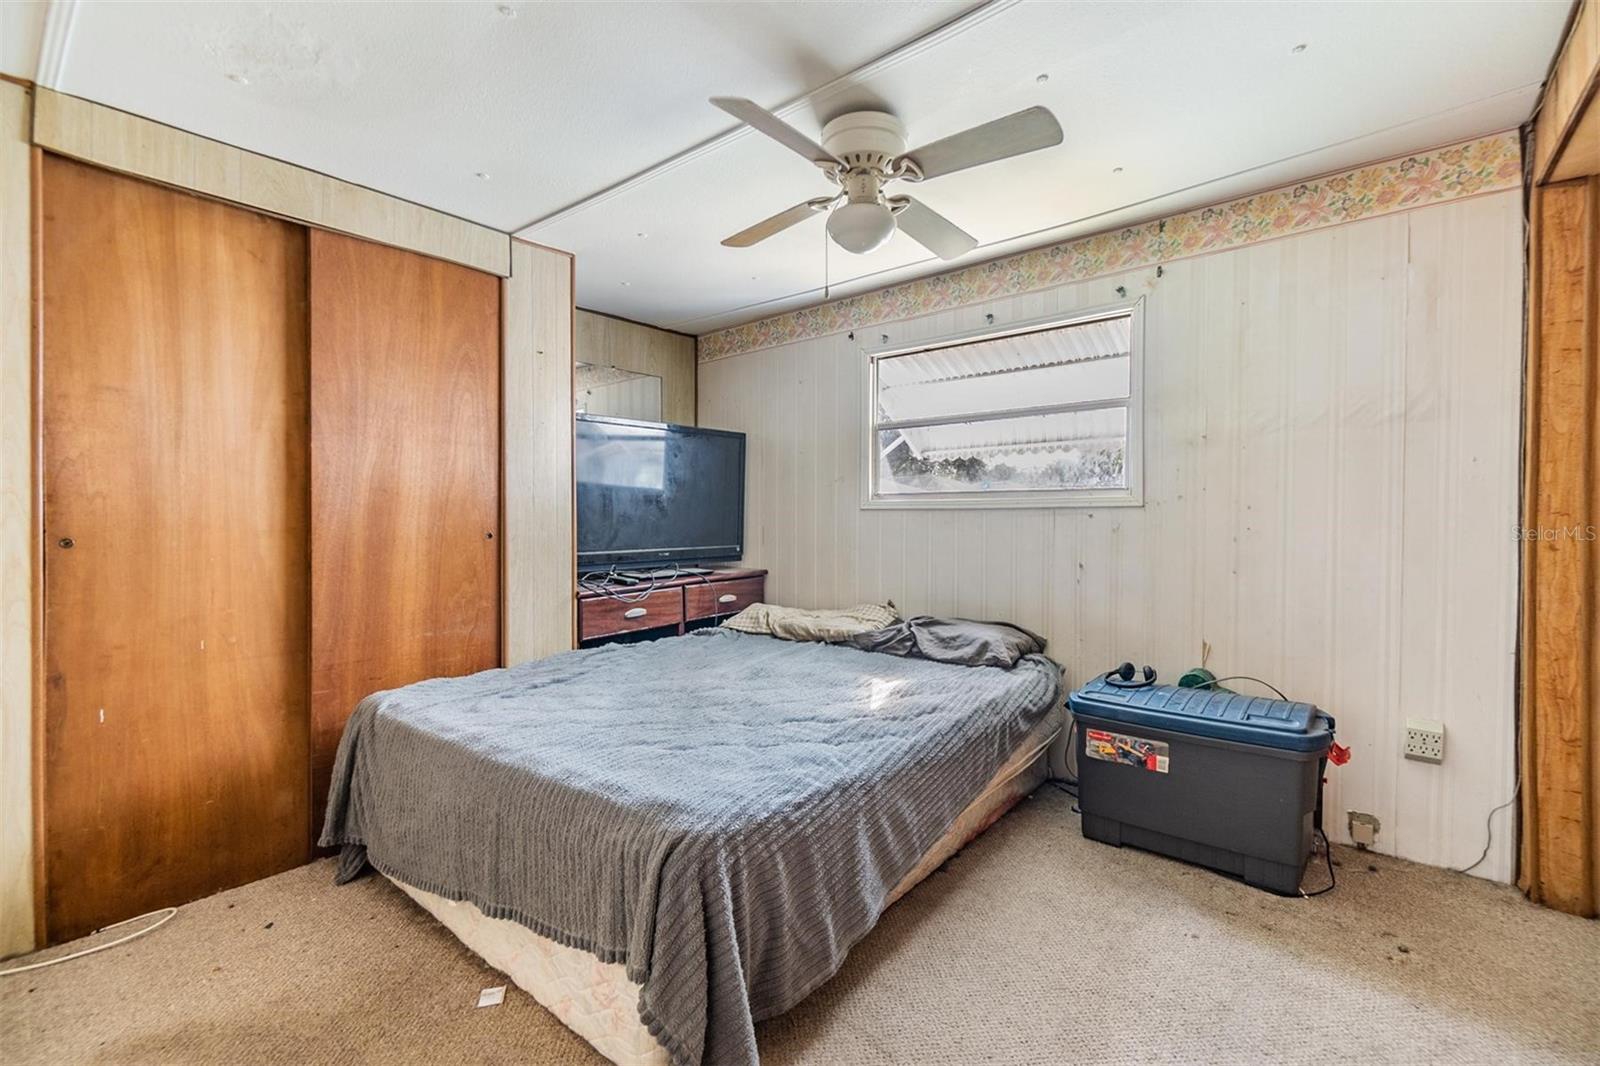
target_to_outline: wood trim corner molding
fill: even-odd
[[[8,81],[0,84],[0,679],[0,856],[0,958],[26,952],[35,947],[33,765],[34,592],[33,588],[34,504],[33,481],[32,207],[33,151],[29,142],[29,91]]]
[[[1600,319],[1600,176],[1533,189],[1523,526],[1520,743],[1522,816],[1520,885],[1534,901],[1588,918],[1600,914],[1600,671],[1597,525],[1600,521]]]
[[[1600,85],[1600,0],[1582,0],[1546,83],[1535,123],[1533,174],[1537,182],[1554,182],[1600,173]]]
[[[32,138],[38,146],[85,162],[269,213],[283,218],[397,247],[504,277],[510,274],[510,238],[502,232],[348,182],[73,96],[41,88],[35,91]]]
[[[1600,1],[1582,0],[1551,70],[1534,123],[1528,257],[1519,704],[1521,785],[1520,886],[1534,901],[1586,917],[1600,916],[1600,607],[1600,543],[1595,539],[1600,517],[1600,241]]]
[[[502,426],[503,442],[502,665],[511,666],[575,647],[575,590],[573,444],[573,360],[575,323],[572,255],[514,239],[511,245],[511,275],[502,282]]]

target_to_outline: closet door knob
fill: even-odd
[[[73,539],[69,537],[64,537],[57,542],[62,549],[69,549],[73,548],[75,543]]]

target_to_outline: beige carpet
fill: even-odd
[[[1511,889],[1399,861],[1342,850],[1339,888],[1318,900],[1282,899],[1165,859],[1084,841],[1066,795],[1047,786],[890,910],[837,977],[793,1012],[762,1027],[763,1063],[1307,1062],[1600,1062],[1600,926],[1533,906]],[[600,1057],[514,987],[501,1007],[474,1009],[478,991],[503,981],[381,878],[335,889],[326,861],[193,904],[149,938],[93,957],[0,981],[0,1058],[7,1063],[148,1062],[597,1063]]]

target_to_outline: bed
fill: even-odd
[[[788,1009],[833,974],[886,907],[1042,781],[1048,744],[1060,726],[1060,668],[1042,655],[1027,655],[1012,668],[968,667],[715,629],[646,644],[610,645],[464,678],[440,679],[372,695],[351,716],[337,759],[322,843],[341,848],[341,880],[373,866],[613,1061],[622,1064],[756,1063],[755,1023]]]

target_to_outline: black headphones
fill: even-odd
[[[1135,668],[1131,662],[1125,662],[1102,677],[1108,686],[1120,689],[1137,689],[1151,686],[1156,682],[1157,673],[1151,666],[1145,665],[1142,669],[1142,680],[1135,680]]]

